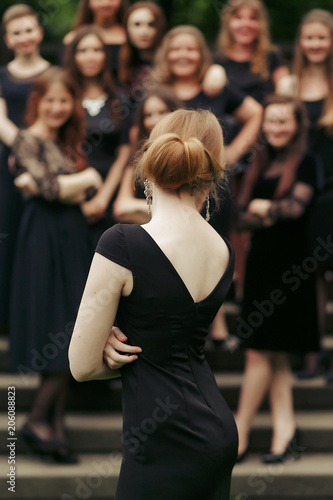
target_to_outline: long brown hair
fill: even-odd
[[[308,66],[308,61],[302,51],[300,41],[302,29],[304,25],[312,23],[321,23],[329,29],[331,39],[333,45],[333,16],[329,11],[321,9],[313,9],[305,15],[302,19],[296,36],[294,53],[293,72],[298,82],[300,82],[304,69]],[[325,62],[326,77],[327,77],[329,93],[325,101],[325,104],[322,115],[319,119],[319,124],[325,127],[329,133],[333,134],[333,46]],[[299,91],[299,84],[298,86],[298,93]]]
[[[72,29],[75,30],[79,27],[83,25],[89,24],[93,24],[94,20],[93,13],[89,6],[89,0],[80,0],[79,7],[78,5],[77,15],[73,24]],[[122,0],[120,7],[116,15],[116,21],[118,24],[122,24],[124,17],[125,12],[128,7],[128,0]]]
[[[208,69],[212,63],[212,59],[210,51],[203,34],[198,28],[188,25],[180,25],[170,30],[170,31],[166,34],[162,43],[155,56],[155,62],[151,79],[158,79],[158,83],[164,83],[168,84],[172,83],[173,77],[170,71],[167,58],[171,43],[176,36],[185,34],[192,35],[195,39],[198,45],[199,51],[201,56],[200,69],[198,73],[198,81],[201,83]]]
[[[145,129],[144,124],[144,112],[145,104],[151,97],[155,97],[159,99],[164,102],[170,113],[177,109],[181,109],[186,108],[184,104],[176,95],[171,87],[164,85],[160,85],[157,87],[147,92],[138,107],[136,117],[136,121],[138,128],[138,143],[140,144],[143,140],[148,138],[149,132]]]
[[[64,57],[64,67],[77,83],[79,92],[81,97],[84,90],[85,84],[85,78],[82,74],[77,65],[75,57],[78,45],[86,36],[93,34],[98,38],[102,45],[105,57],[104,65],[100,73],[96,78],[98,83],[110,99],[110,113],[115,125],[118,126],[120,122],[120,102],[117,95],[117,90],[110,71],[109,53],[98,28],[89,24],[88,26],[83,26],[76,31],[73,41],[65,48]]]
[[[27,112],[25,117],[26,125],[31,126],[38,118],[38,110],[40,101],[54,83],[58,83],[63,85],[73,98],[74,102],[73,111],[70,117],[58,130],[57,139],[57,143],[64,154],[74,162],[80,171],[87,166],[86,161],[82,153],[81,147],[85,138],[84,131],[84,115],[80,100],[79,101],[77,87],[75,82],[65,69],[53,67],[46,71],[36,79],[30,94],[27,104]]]
[[[232,46],[233,42],[229,27],[231,19],[239,9],[245,6],[253,9],[255,16],[259,23],[259,30],[258,37],[255,41],[253,49],[253,54],[250,63],[251,72],[254,74],[258,74],[267,79],[269,75],[267,64],[267,57],[269,52],[274,48],[271,42],[269,27],[269,18],[266,8],[261,0],[228,0],[224,6],[221,13],[221,21],[222,23],[220,31],[218,35],[217,44],[218,51],[225,55]]]
[[[297,129],[295,135],[287,146],[282,155],[273,161],[283,164],[283,172],[276,188],[273,198],[280,199],[286,196],[290,191],[293,185],[300,162],[306,151],[307,147],[307,136],[308,120],[305,106],[300,100],[290,96],[270,95],[265,98],[263,105],[264,110],[263,119],[264,121],[265,111],[268,106],[275,104],[291,104],[294,109],[294,114],[297,124]],[[259,178],[263,176],[270,163],[271,157],[271,149],[269,145],[261,132],[256,144],[256,149],[253,160],[243,181],[242,188],[237,200],[238,206],[246,207],[249,202],[255,185]]]
[[[132,83],[135,73],[136,68],[140,66],[141,62],[138,51],[131,43],[129,37],[127,24],[130,15],[136,10],[144,8],[150,10],[154,18],[154,24],[156,28],[156,35],[152,48],[155,52],[160,45],[166,32],[167,26],[167,22],[163,11],[156,3],[147,1],[139,1],[141,2],[136,2],[126,11],[123,22],[126,31],[127,41],[121,48],[119,58],[119,78],[121,82]]]

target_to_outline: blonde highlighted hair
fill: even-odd
[[[302,19],[297,32],[295,43],[293,69],[293,73],[296,77],[296,81],[300,82],[303,75],[303,71],[307,67],[308,62],[302,50],[300,41],[301,37],[302,29],[306,24],[316,23],[320,23],[327,27],[329,31],[332,43],[333,45],[333,16],[329,11],[321,9],[313,9],[305,15]],[[327,77],[329,93],[326,99],[322,115],[319,119],[318,124],[323,126],[331,134],[333,134],[333,46],[325,62],[326,77]],[[297,85],[298,88],[297,93],[299,93],[299,85]]]
[[[154,128],[148,140],[143,144],[141,153],[138,157],[137,170],[137,178],[142,181],[147,178],[163,188],[177,190],[186,190],[194,194],[209,191],[214,194],[216,186],[223,180],[225,169],[225,159],[222,130],[217,118],[209,111],[177,110],[164,117]]]
[[[218,35],[217,46],[218,51],[225,55],[232,46],[233,42],[232,36],[230,30],[230,22],[232,18],[241,7],[249,7],[254,10],[254,14],[259,23],[259,31],[257,39],[255,40],[253,54],[250,63],[251,73],[259,75],[266,79],[269,78],[269,73],[267,65],[267,60],[269,52],[273,50],[274,46],[272,44],[269,29],[269,18],[266,8],[261,0],[228,0],[224,6],[221,13],[221,21],[222,23],[220,31]]]
[[[173,80],[173,76],[172,76],[167,58],[171,44],[174,38],[179,35],[189,35],[193,36],[197,43],[201,58],[199,71],[198,72],[198,81],[201,83],[208,69],[212,63],[212,59],[210,51],[203,34],[202,34],[200,30],[193,26],[187,25],[179,25],[168,32],[165,36],[162,43],[157,52],[154,61],[154,67],[151,78],[160,83],[170,84]]]

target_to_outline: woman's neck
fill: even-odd
[[[151,62],[153,59],[155,51],[151,48],[152,49],[137,49],[139,56],[142,61],[146,61]]]
[[[56,140],[58,136],[58,129],[54,129],[50,128],[46,125],[40,120],[37,119],[37,120],[33,125],[28,128],[29,132],[38,137],[44,139],[50,139],[54,141],[56,141]]]
[[[198,202],[195,197],[188,192],[184,191],[178,193],[173,190],[160,188],[153,183],[152,188],[153,201],[152,212],[153,222],[158,222],[159,220],[168,219],[179,218],[181,215],[186,216],[193,214],[198,214],[198,208],[199,210]]]
[[[98,25],[99,27],[103,29],[107,29],[116,24],[117,24],[117,21],[116,16],[112,16],[107,18],[100,16],[96,15],[94,19],[94,24]]]
[[[82,95],[84,98],[88,98],[93,99],[100,97],[101,95],[105,93],[103,88],[96,78],[92,77],[93,78],[86,78],[84,82],[84,86]]]
[[[173,81],[171,85],[177,97],[181,100],[189,100],[195,97],[201,91],[201,86],[196,77],[190,77],[188,78],[180,78]]]
[[[227,57],[238,62],[246,62],[250,60],[252,58],[254,47],[253,43],[244,45],[236,42],[235,41],[232,45],[226,52]]]
[[[33,75],[42,71],[47,68],[50,64],[44,59],[40,55],[39,50],[33,53],[28,55],[16,55],[14,59],[8,64],[8,68],[10,72],[16,76],[24,76],[22,77]]]
[[[313,63],[309,63],[303,70],[303,74],[305,74],[309,77],[316,78],[323,78],[323,76],[324,76],[326,80],[326,67],[325,63],[318,63],[320,64]]]

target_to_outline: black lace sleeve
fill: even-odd
[[[59,187],[56,173],[50,172],[49,165],[47,164],[43,141],[23,131],[19,131],[12,147],[12,151],[15,158],[16,170],[16,175],[19,175],[24,172],[30,173],[39,188],[40,195],[48,201],[53,201],[58,199],[59,191]]]

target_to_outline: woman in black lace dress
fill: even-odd
[[[90,188],[97,189],[101,183],[100,175],[93,168],[87,168],[79,149],[82,133],[83,119],[80,104],[77,99],[75,85],[61,69],[50,69],[37,79],[29,99],[27,120],[30,126],[18,132],[12,148],[17,176],[15,183],[25,194],[30,193],[25,202],[17,239],[10,304],[10,335],[9,370],[26,376],[32,373],[40,373],[41,383],[27,421],[21,432],[33,452],[50,456],[60,462],[74,462],[77,458],[70,453],[64,433],[64,411],[69,373],[67,350],[80,298],[88,271],[92,252],[88,228],[79,205],[85,197],[86,190]]]
[[[317,160],[315,156],[306,152],[307,141],[306,130],[307,119],[305,109],[301,102],[293,98],[273,95],[264,100],[264,114],[262,128],[262,136],[256,156],[246,176],[238,199],[240,228],[253,230],[246,266],[242,315],[238,320],[237,331],[242,347],[246,349],[246,366],[236,419],[240,437],[239,448],[239,460],[243,458],[247,449],[251,422],[265,395],[269,392],[273,423],[273,433],[270,453],[262,458],[266,462],[276,462],[285,460],[289,442],[294,442],[296,424],[293,411],[292,392],[292,377],[286,353],[318,351],[319,347],[318,324],[315,285],[315,271],[319,264],[307,249],[307,222],[310,205],[317,188]]]

